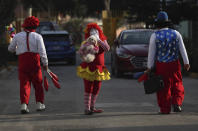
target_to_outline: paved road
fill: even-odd
[[[141,84],[140,84],[135,80],[131,79],[131,75],[124,78],[113,78],[109,81],[104,82],[97,102],[97,106],[102,108],[106,111],[101,114],[95,114],[91,116],[85,116],[83,113],[83,89],[82,80],[76,76],[75,70],[76,66],[59,65],[49,67],[60,77],[62,89],[58,90],[50,82],[50,87],[48,92],[46,92],[45,103],[47,108],[45,112],[36,112],[36,106],[34,98],[34,90],[32,89],[29,108],[31,113],[26,115],[20,115],[19,90],[19,82],[17,79],[17,68],[13,67],[11,71],[0,74],[0,131],[63,131],[67,130],[76,131],[146,131],[144,130],[153,131],[173,131],[177,130],[182,131],[194,131],[198,129],[198,79],[188,78],[184,78],[184,84],[186,91],[184,103],[184,112],[180,113],[172,113],[169,115],[159,115],[155,95],[145,95]]]

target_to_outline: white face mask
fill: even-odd
[[[93,28],[93,29],[90,30],[90,36],[93,35],[98,39],[99,39],[99,34],[98,30]]]

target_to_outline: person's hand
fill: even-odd
[[[147,74],[151,72],[151,69],[148,68],[148,69],[143,72],[146,74]]]
[[[43,70],[46,71],[48,70],[48,65],[43,65]]]
[[[184,69],[187,71],[189,71],[190,67],[190,64],[184,64]]]

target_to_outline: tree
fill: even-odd
[[[53,10],[53,13],[54,11],[56,16],[59,13],[72,15],[71,16],[81,17],[83,18],[85,17],[92,16],[98,17],[99,13],[104,9],[104,0],[95,1],[91,0],[56,0],[58,1],[50,0],[21,0],[24,5],[24,6],[27,10],[30,6],[31,7],[34,9],[41,11],[46,11]]]
[[[174,24],[178,24],[180,21],[185,20],[194,20],[198,19],[198,9],[197,0],[190,0],[186,1],[182,0],[139,0],[121,0],[123,1],[117,0],[112,0],[111,3],[111,9],[114,10],[120,10],[127,11],[127,15],[126,18],[129,23],[137,22],[141,22],[142,21],[148,24],[154,23],[153,22],[156,17],[158,11],[163,10],[167,12],[169,16],[169,18]]]
[[[16,5],[17,1],[15,0],[0,0],[0,8],[1,6],[0,11],[0,21],[1,19],[0,26],[0,35],[1,41],[3,37],[4,38],[3,36],[2,36],[5,31],[5,26],[9,25],[15,18],[14,16],[14,12]]]
[[[178,24],[180,21],[185,20],[196,20],[198,19],[197,15],[198,17],[198,6],[196,2],[197,1],[186,1],[184,2],[180,0],[181,1],[176,0],[175,1],[169,2],[166,7],[165,9],[168,13],[171,20],[174,24]]]

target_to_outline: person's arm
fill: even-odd
[[[13,53],[16,52],[17,44],[16,38],[14,37],[8,47],[8,51],[13,52]]]
[[[38,51],[40,55],[41,59],[41,61],[43,64],[44,71],[45,70],[47,70],[48,66],[48,60],[45,47],[44,42],[42,36],[39,35],[39,37],[37,41],[38,43]]]
[[[106,40],[104,41],[100,40],[98,31],[95,29],[91,29],[90,31],[90,35],[94,35],[97,39],[98,40],[98,44],[102,47],[104,51],[109,51],[110,49],[110,47]]]
[[[148,58],[147,67],[148,69],[144,72],[149,72],[152,68],[154,66],[155,58],[156,50],[156,46],[155,42],[156,36],[154,32],[151,36],[149,43]]]
[[[102,47],[105,52],[106,50],[106,52],[110,50],[110,47],[106,40],[104,42],[99,39],[98,42],[98,44]]]
[[[179,40],[178,45],[179,43],[179,50],[183,60],[184,64],[184,68],[188,71],[190,68],[189,60],[188,57],[186,49],[181,35],[180,33],[176,31],[178,40]]]

